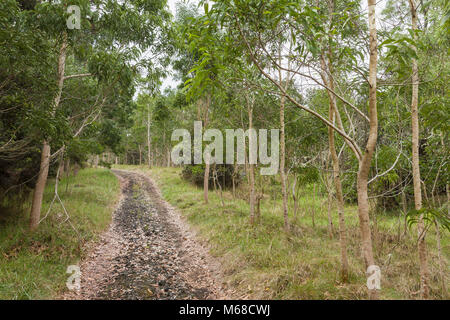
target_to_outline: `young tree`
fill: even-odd
[[[418,64],[416,58],[412,57],[412,77],[411,118],[412,146],[412,168],[414,191],[414,197],[415,209],[419,212],[422,208],[421,180],[420,175],[419,152],[419,113],[418,109],[419,85],[419,77]],[[421,293],[423,299],[427,299],[429,296],[429,286],[428,282],[429,274],[427,259],[427,252],[425,240],[426,232],[423,220],[423,215],[420,215],[418,225],[418,249],[420,265]],[[411,22],[413,38],[416,42],[417,39],[417,25],[418,17],[417,8],[415,0],[409,0],[411,16]],[[416,45],[413,45],[413,50],[417,53]]]
[[[69,17],[65,11],[68,5],[64,2],[59,4],[45,3],[40,4],[35,8],[42,16],[49,19],[42,19],[45,28],[51,36],[56,35],[60,48],[57,63],[57,73],[56,80],[58,89],[53,99],[49,118],[53,118],[59,106],[65,80],[77,78],[94,76],[100,81],[108,81],[114,75],[113,71],[106,66],[111,58],[128,59],[139,59],[140,52],[135,50],[127,50],[111,47],[112,43],[119,43],[124,47],[131,43],[138,44],[143,48],[149,48],[164,22],[163,18],[168,16],[164,13],[162,1],[154,3],[149,7],[138,1],[132,1],[127,8],[106,0],[94,7],[86,0],[80,0],[78,4],[82,7],[84,12],[88,12],[91,20],[86,17],[80,22],[83,27],[91,26],[90,33],[85,33],[83,38],[79,37],[77,30],[67,30],[65,18]],[[50,143],[48,138],[44,138],[41,154],[41,162],[38,177],[33,195],[32,206],[30,216],[30,230],[35,229],[39,222],[44,188],[47,180],[50,160]],[[65,74],[68,49],[75,53],[79,53],[78,58],[85,58],[90,65],[91,72],[69,75]],[[125,17],[135,22],[126,28],[113,22],[120,17]],[[123,69],[130,67],[125,63],[116,73],[123,74]],[[87,51],[93,56],[89,57],[83,56],[82,51]],[[142,32],[141,26],[145,26],[150,31]],[[145,11],[147,15],[138,15],[139,11]],[[120,32],[116,29],[120,27]]]

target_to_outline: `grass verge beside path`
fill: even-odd
[[[65,283],[69,275],[65,273],[68,265],[77,264],[84,253],[85,244],[90,241],[96,240],[99,234],[106,229],[111,220],[111,214],[120,194],[118,179],[108,169],[96,169],[90,168],[81,170],[77,175],[62,179],[59,184],[59,194],[70,217],[70,220],[77,231],[73,229],[67,221],[62,206],[55,201],[52,209],[47,218],[41,222],[36,232],[31,234],[27,231],[30,200],[26,201],[22,208],[6,209],[0,209],[0,299],[47,299],[54,298],[65,289]],[[54,194],[54,179],[46,186],[41,217],[46,214]]]
[[[350,269],[349,283],[341,283],[339,278],[340,262],[340,250],[337,232],[331,240],[327,233],[327,213],[326,199],[321,197],[313,197],[308,187],[304,187],[299,203],[299,215],[296,221],[290,217],[294,230],[287,235],[283,230],[283,223],[281,199],[274,201],[268,196],[261,202],[261,220],[254,228],[249,225],[249,207],[246,200],[233,198],[230,192],[224,192],[225,206],[222,206],[219,194],[211,190],[209,197],[209,204],[205,205],[203,199],[203,190],[180,178],[180,168],[154,168],[150,170],[144,166],[116,166],[117,168],[142,171],[152,177],[158,185],[165,199],[179,210],[198,231],[200,236],[211,245],[211,254],[220,258],[227,276],[226,281],[240,292],[243,298],[264,299],[367,299],[366,280],[360,246],[359,226],[356,206],[346,206],[346,221],[348,236],[348,252]],[[409,230],[407,237],[398,242],[397,233],[399,223],[403,223],[396,214],[378,214],[375,254],[377,262],[382,269],[381,299],[413,299],[419,297],[419,274],[414,237],[416,229]],[[434,233],[430,231],[427,239],[431,274],[437,275],[438,268]],[[432,278],[432,293],[434,299],[442,298],[438,276]],[[444,255],[448,256],[448,235],[443,240]],[[338,226],[337,213],[334,207],[333,214],[334,227]],[[310,208],[315,208],[315,226],[313,227]],[[238,190],[243,195],[247,194],[245,190]],[[290,202],[290,214],[294,210]]]

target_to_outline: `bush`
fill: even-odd
[[[219,165],[211,165],[210,169],[209,182],[209,186],[213,186],[213,171],[215,167],[217,174],[217,178],[220,184],[224,188],[228,188],[232,186],[234,167],[233,165],[225,164],[221,164]],[[195,165],[186,165],[184,166],[181,174],[182,178],[198,186],[203,186],[204,175],[205,171],[205,164],[199,164]],[[236,185],[240,184],[241,179],[241,175],[236,173],[235,180]]]

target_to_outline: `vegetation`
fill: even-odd
[[[2,255],[0,262],[0,299],[45,299],[54,298],[64,290],[67,278],[66,269],[68,265],[75,265],[84,257],[89,243],[98,239],[99,234],[109,226],[112,211],[119,198],[119,185],[115,176],[109,171],[105,169],[83,169],[75,176],[70,176],[60,181],[65,208],[70,214],[69,219],[64,213],[63,208],[59,205],[55,205],[49,213],[48,210],[53,197],[54,187],[54,181],[50,182],[46,188],[43,201],[42,211],[48,213],[47,217],[41,221],[39,228],[34,234],[27,233],[27,223],[29,208],[29,202],[24,202],[22,207],[14,204],[15,210],[3,208],[0,215],[0,251]]]
[[[167,199],[181,208],[214,244],[219,255],[231,254],[248,267],[231,266],[238,285],[252,283],[259,273],[270,289],[260,288],[254,297],[327,298],[325,291],[333,298],[448,298],[447,274],[450,188],[449,183],[449,72],[450,2],[446,0],[367,0],[267,1],[245,0],[179,2],[172,16],[165,0],[100,0],[48,1],[4,0],[0,4],[0,44],[0,73],[0,204],[17,209],[18,220],[7,228],[29,229],[31,239],[52,231],[40,225],[45,211],[44,190],[49,176],[58,182],[72,170],[87,166],[140,165],[148,168],[182,166],[184,181],[178,180],[178,169],[152,169],[151,173],[162,179]],[[204,149],[213,148],[219,132],[225,136],[227,129],[248,130],[248,142],[256,140],[252,130],[279,129],[279,147],[267,152],[279,159],[276,175],[262,175],[261,148],[255,162],[248,144],[242,159],[224,143],[224,148],[234,159],[224,166],[215,155],[182,154],[199,158],[201,163],[174,164],[170,153],[178,142],[172,136],[176,129],[186,129],[194,137],[194,122],[201,123],[202,142],[195,142]],[[54,184],[54,204],[66,207],[71,197],[61,197],[62,182]],[[374,277],[379,266],[383,287],[365,286],[367,278]],[[69,5],[80,8],[79,28],[68,27],[74,20]],[[30,201],[28,228],[23,225],[23,211],[18,204]],[[169,76],[178,86],[163,88],[162,84]],[[304,202],[311,203],[310,218],[305,215]],[[194,184],[202,187],[201,199]]]
[[[237,288],[243,298],[254,299],[362,299],[366,298],[365,275],[363,271],[358,236],[359,230],[356,205],[346,205],[345,210],[347,228],[349,236],[348,248],[349,256],[349,279],[347,283],[340,282],[340,273],[336,266],[340,264],[339,243],[333,238],[328,237],[327,197],[326,190],[319,190],[314,197],[314,184],[306,184],[300,188],[298,202],[299,210],[296,218],[291,220],[293,232],[286,234],[283,230],[282,200],[265,197],[261,205],[261,214],[259,223],[252,229],[248,219],[249,208],[247,187],[243,185],[237,191],[244,197],[235,199],[230,191],[224,192],[225,205],[222,205],[219,191],[211,193],[207,205],[202,203],[203,189],[183,180],[179,168],[153,168],[119,165],[119,169],[142,171],[156,181],[165,199],[180,211],[194,227],[211,248],[211,252],[220,259],[225,269],[227,284]],[[385,212],[378,215],[377,222],[375,251],[377,260],[382,262],[382,299],[414,299],[419,297],[419,289],[417,280],[418,266],[411,252],[415,250],[415,239],[411,236],[403,237],[404,227],[403,220],[394,212]],[[438,273],[439,265],[435,248],[430,253],[430,269],[434,273]],[[432,299],[440,298],[439,280],[435,279],[432,285],[434,289]],[[434,233],[430,233],[426,240],[433,249],[436,239]],[[333,223],[338,224],[337,208],[333,205]],[[289,201],[289,212],[293,211],[294,203]],[[448,246],[448,238],[442,243],[443,247]]]

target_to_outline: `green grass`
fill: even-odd
[[[107,169],[83,169],[75,176],[70,176],[60,181],[59,186],[59,194],[70,216],[70,220],[76,231],[65,220],[62,206],[55,202],[51,211],[46,219],[42,221],[37,230],[30,234],[27,230],[30,199],[27,199],[21,207],[0,210],[0,299],[48,299],[57,297],[65,288],[65,283],[67,279],[66,269],[68,265],[77,264],[85,253],[86,243],[95,240],[100,233],[107,228],[111,220],[111,214],[119,196],[119,184],[116,177]],[[54,194],[54,181],[50,181],[46,188],[41,216],[45,216]]]
[[[226,274],[226,281],[240,292],[242,297],[258,299],[366,299],[366,280],[360,246],[359,225],[355,206],[346,206],[346,223],[348,230],[348,252],[350,268],[349,283],[341,283],[339,274],[340,256],[338,237],[336,233],[334,238],[330,239],[327,233],[326,199],[320,196],[313,200],[311,186],[304,187],[301,193],[298,218],[293,224],[293,231],[288,234],[284,232],[281,205],[281,200],[274,201],[268,196],[261,203],[261,219],[255,227],[250,226],[248,217],[249,207],[246,199],[234,199],[229,192],[224,192],[225,206],[222,207],[219,194],[211,190],[208,205],[203,203],[203,190],[181,179],[179,168],[153,168],[149,170],[144,167],[128,166],[119,166],[119,168],[142,171],[154,178],[160,188],[165,199],[179,210],[198,231],[201,237],[210,243],[212,254],[220,259]],[[419,274],[417,252],[414,240],[417,231],[413,228],[397,246],[398,213],[378,214],[377,222],[378,228],[375,250],[376,260],[382,271],[381,299],[411,299],[418,298],[419,284]],[[438,274],[438,267],[434,229],[427,236],[429,252],[429,264],[432,277],[431,281],[432,297],[436,299],[442,298]],[[448,233],[442,240],[444,255],[448,259],[449,251]],[[338,226],[336,208],[333,213],[334,227]],[[312,224],[311,211],[315,207],[315,228]],[[245,186],[238,192],[241,196],[246,194]],[[294,210],[290,202],[290,214]]]

